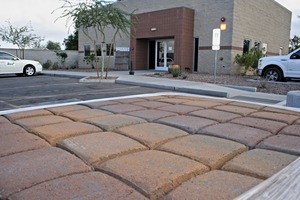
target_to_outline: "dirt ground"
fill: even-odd
[[[300,80],[295,81],[281,82],[268,82],[257,76],[244,76],[222,75],[217,75],[216,78],[216,83],[218,84],[231,85],[243,86],[256,87],[258,92],[278,94],[285,95],[290,91],[295,90],[300,90]],[[178,79],[178,80],[182,79],[190,81],[203,82],[210,83],[214,83],[214,76],[212,75],[195,73],[187,74],[183,74],[179,77],[175,78],[169,73],[156,73],[153,75],[149,75],[149,76],[162,78]]]

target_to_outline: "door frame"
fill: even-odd
[[[168,41],[172,41],[176,42],[175,41],[174,39],[157,39],[159,40],[155,40],[155,70],[164,71],[168,71],[168,65],[167,61],[168,51],[168,47],[167,43]],[[164,61],[164,65],[162,66],[158,66],[158,44],[159,42],[163,43],[164,47],[163,51],[164,56],[163,57]],[[174,46],[172,47],[174,48]],[[172,50],[174,51],[174,49]]]

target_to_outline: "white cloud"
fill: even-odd
[[[66,26],[66,19],[61,19],[55,22],[56,19],[62,14],[62,10],[58,10],[52,14],[51,13],[56,9],[63,5],[63,2],[60,0],[10,0],[2,1],[1,5],[0,20],[1,18],[0,26],[7,25],[5,21],[9,19],[13,26],[19,27],[27,25],[30,21],[34,31],[34,33],[39,36],[45,37],[45,41],[44,43],[50,40],[56,42],[62,43],[64,38],[73,33],[73,27],[69,32]],[[275,0],[293,12],[293,18],[292,25],[291,36],[296,35],[300,36],[300,20],[296,15],[300,15],[300,11],[299,0]],[[11,47],[12,45],[0,41],[1,47]],[[71,0],[74,2],[84,1],[82,0]]]

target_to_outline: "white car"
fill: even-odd
[[[257,74],[263,77],[269,81],[280,81],[287,80],[295,78],[299,79],[300,77],[300,49],[298,49],[294,51],[287,55],[281,56],[276,56],[264,57],[260,59],[259,58]]]
[[[29,76],[33,76],[34,74],[42,71],[42,66],[38,61],[28,60],[23,60],[17,57],[12,54],[6,52],[0,51],[0,74],[13,74]]]

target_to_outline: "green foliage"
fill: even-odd
[[[63,42],[65,46],[66,51],[67,50],[78,50],[78,30],[77,30],[72,34],[67,37],[69,38],[65,38]]]
[[[89,56],[85,56],[83,60],[85,62],[88,64],[90,64],[93,70],[95,68],[95,64],[94,66],[96,59],[96,58],[95,54],[90,54]]]
[[[68,56],[68,54],[67,53],[62,51],[58,51],[57,53],[56,51],[56,55],[57,55],[60,62],[63,67],[64,67],[66,59]]]
[[[59,68],[59,64],[60,63],[56,62],[52,65],[52,68],[53,70],[57,70]]]
[[[295,35],[291,40],[290,38],[290,46],[289,51],[291,52],[299,48],[300,48],[300,37],[299,37]]]
[[[234,59],[234,63],[235,63],[246,68],[244,70],[242,73],[243,76],[247,74],[248,71],[253,71],[257,69],[258,65],[258,61],[263,55],[262,50],[257,50],[256,48],[252,48],[249,52],[244,53],[243,55],[237,54]]]
[[[49,69],[52,65],[52,61],[51,60],[47,60],[43,65],[43,69]]]
[[[46,48],[50,50],[57,51],[57,50],[61,50],[60,43],[58,42],[54,42],[49,40],[47,43]]]
[[[173,77],[177,77],[181,76],[182,73],[180,69],[176,68],[172,69],[170,69],[170,73],[171,73]]]

